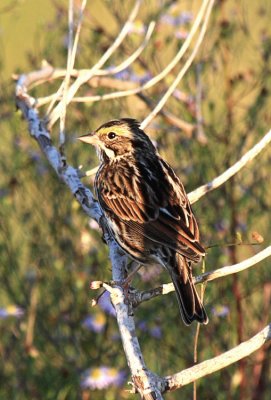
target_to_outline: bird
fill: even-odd
[[[96,149],[100,164],[95,177],[94,186],[96,196],[105,218],[110,233],[118,244],[128,256],[142,265],[160,264],[167,269],[173,283],[179,306],[181,316],[185,325],[189,325],[194,321],[204,324],[208,324],[208,316],[194,285],[192,273],[192,263],[198,263],[205,255],[205,251],[199,237],[199,228],[183,185],[169,164],[161,157],[147,134],[142,130],[138,121],[131,118],[121,118],[104,123],[97,130],[79,137],[80,141],[93,145]]]

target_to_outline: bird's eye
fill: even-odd
[[[116,136],[117,135],[113,132],[109,132],[108,134],[108,138],[110,139],[114,139]]]

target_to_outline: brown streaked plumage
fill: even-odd
[[[200,243],[198,226],[183,186],[171,167],[160,157],[149,138],[140,127],[138,122],[134,119],[124,118],[125,119],[111,121],[103,125],[92,134],[84,135],[78,139],[95,146],[101,163],[95,179],[95,187],[97,198],[106,217],[108,226],[118,244],[133,258],[144,264],[158,262],[168,270],[174,285],[183,320],[188,326],[194,320],[204,323],[208,323],[208,318],[194,286],[192,279],[192,272],[191,263],[200,261],[205,254],[205,250]]]

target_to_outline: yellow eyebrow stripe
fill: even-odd
[[[119,136],[126,137],[131,139],[133,137],[133,133],[131,132],[127,126],[110,126],[112,127],[101,128],[97,133],[99,136],[106,135],[110,132],[114,132]]]

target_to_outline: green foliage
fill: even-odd
[[[26,124],[14,110],[13,84],[2,78],[0,84],[1,124],[0,173],[0,311],[14,304],[24,312],[16,318],[14,309],[8,308],[10,316],[0,319],[1,355],[0,399],[26,400],[30,399],[121,399],[130,398],[122,386],[91,392],[80,387],[80,380],[87,369],[108,366],[129,373],[119,337],[115,318],[98,307],[91,309],[90,300],[96,294],[88,289],[91,280],[109,280],[111,276],[107,250],[101,239],[101,232],[89,226],[89,221],[66,188],[56,177],[28,132]],[[266,0],[248,4],[229,0],[217,2],[202,49],[196,62],[201,68],[203,129],[208,143],[200,143],[197,128],[191,138],[159,116],[147,131],[157,141],[160,153],[171,163],[189,191],[217,176],[237,160],[270,129],[270,51],[271,35],[269,19],[270,6]],[[203,198],[194,207],[205,245],[218,244],[208,250],[205,269],[210,270],[237,262],[249,257],[270,243],[270,147],[226,184]],[[260,330],[270,319],[270,271],[267,260],[237,276],[214,281],[206,286],[205,301],[210,320],[209,325],[201,328],[198,349],[199,362],[225,351]],[[193,348],[196,327],[187,328],[182,325],[173,293],[141,305],[135,314],[139,338],[147,366],[157,374],[168,375],[193,365]],[[70,164],[90,169],[97,164],[95,152],[75,141],[76,137],[110,119],[127,116],[143,119],[149,111],[142,99],[134,97],[83,105],[71,104],[68,108],[66,153]],[[234,365],[197,382],[199,399],[270,399],[271,389],[267,374],[270,369],[270,346],[264,348],[259,360],[255,354],[241,364]],[[77,64],[81,68],[89,68],[109,46],[129,12],[131,1],[122,9],[122,2],[113,2],[111,13],[107,11],[108,1],[89,4],[80,43]],[[43,45],[29,52],[28,71],[39,67],[41,59],[46,58],[56,67],[66,65],[67,9],[55,1],[55,13],[38,33]],[[128,80],[148,73],[155,76],[171,59],[182,42],[175,35],[177,27],[160,23],[150,45],[139,58]],[[172,97],[165,109],[189,123],[196,123],[195,99],[198,89],[198,75],[194,64],[178,89],[191,97],[190,105]],[[142,38],[135,34],[130,35],[108,65],[117,65],[136,48]],[[148,288],[169,281],[169,277],[160,270],[147,280],[145,271],[134,282],[135,287]],[[142,22],[149,21],[157,12],[156,1],[145,3],[139,17]],[[156,103],[174,76],[170,76],[148,95]],[[58,81],[33,90],[33,96],[45,96],[57,88]],[[192,389],[191,385],[167,396],[172,399],[192,398]],[[86,318],[96,316],[102,327],[100,334],[86,327]],[[264,244],[225,246],[241,238],[244,243],[253,243],[258,232],[264,239]],[[176,11],[186,11],[191,2],[180,2]],[[164,1],[160,16],[171,14]],[[109,93],[109,88],[99,87],[96,94]],[[189,22],[180,28],[186,32],[190,26]],[[195,2],[193,13],[198,9],[199,2]],[[57,144],[57,132],[53,132],[53,138]],[[260,372],[255,367],[256,361],[261,366]],[[200,267],[195,267],[195,274],[200,273]]]

